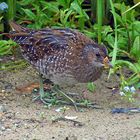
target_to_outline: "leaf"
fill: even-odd
[[[72,14],[72,10],[69,10],[65,15],[64,21],[65,25],[67,21],[68,23],[68,19],[71,14]]]
[[[135,66],[137,70],[137,73],[140,73],[140,63],[134,63]]]
[[[89,17],[86,13],[81,7],[81,5],[83,1],[79,1],[79,2],[76,0],[74,0],[71,4],[70,9],[75,11],[79,14],[78,18],[83,17],[81,18],[86,17],[84,18],[89,19]]]
[[[95,38],[96,37],[96,33],[92,31],[84,30],[83,31],[85,34],[86,35],[91,38]]]
[[[135,21],[131,24],[135,25],[133,26],[136,31],[140,33],[140,21]]]
[[[135,87],[140,89],[140,82],[138,82],[135,86]]]
[[[136,75],[133,77],[128,79],[128,85],[130,86],[135,84],[139,82],[140,78],[138,75]]]
[[[91,92],[95,91],[95,87],[96,87],[94,83],[93,82],[89,82],[87,85],[87,89]]]
[[[140,59],[140,36],[137,36],[134,41],[133,45],[131,49],[130,54],[131,55],[135,58],[138,59]]]
[[[0,16],[0,23],[1,21],[3,17],[4,16]]]
[[[50,3],[43,1],[41,2],[43,6],[44,3],[45,7],[44,6],[43,11],[47,9],[49,11],[54,13],[58,13],[59,11],[58,6],[56,2],[48,2]]]
[[[105,41],[107,41],[110,46],[113,47],[115,39],[113,35],[111,34],[113,33],[111,33],[107,35],[105,39]]]
[[[73,1],[71,4],[70,10],[71,9],[72,9],[76,11],[77,13],[81,14],[82,12],[81,11],[81,7],[79,6],[77,1]]]
[[[105,36],[109,33],[113,31],[111,27],[112,26],[102,26],[102,34]],[[98,28],[98,27],[97,26],[97,28]]]
[[[0,43],[0,56],[7,54],[10,54],[11,52],[12,46],[16,46],[16,42],[15,44],[14,42],[10,40],[6,41],[7,40],[1,40]]]
[[[23,6],[28,5],[35,2],[34,1],[34,0],[22,0],[21,3],[20,1],[21,5],[25,5]]]
[[[115,63],[115,65],[126,66],[136,73],[137,73],[137,69],[134,64],[128,61],[124,60],[116,60]]]
[[[31,10],[27,9],[23,9],[22,7],[22,9],[31,20],[37,19],[36,18],[36,16]]]
[[[59,5],[63,6],[64,9],[70,8],[69,7],[71,0],[58,0],[56,1],[60,4]]]

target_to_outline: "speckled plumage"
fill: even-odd
[[[17,24],[13,22],[10,23],[10,24],[13,30],[10,33],[11,38],[20,45],[21,50],[23,57],[41,73],[47,78],[48,78],[53,82],[56,84],[72,84],[81,83],[92,82],[98,79],[101,75],[103,68],[104,70],[104,65],[103,63],[104,59],[107,55],[106,47],[100,46],[96,43],[95,42],[76,30],[68,29],[55,29],[47,28],[38,30],[34,30],[22,27]]]

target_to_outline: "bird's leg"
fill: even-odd
[[[43,99],[45,95],[44,91],[43,80],[41,74],[39,74],[39,85],[40,85],[39,89],[39,93],[41,101],[45,101]]]
[[[40,99],[42,102],[42,103],[46,104],[50,104],[52,101],[49,97],[48,99],[44,97],[47,96],[44,94],[46,94],[44,90],[43,81],[42,77],[43,76],[39,75],[40,82],[39,83],[40,87],[39,88],[39,95],[36,97],[35,97],[33,101],[38,100],[36,99]],[[56,93],[60,93],[60,94],[71,102],[72,102],[72,103],[74,106],[76,111],[78,111],[78,109],[75,101],[62,91],[59,89],[58,85],[53,85],[55,86],[51,89],[52,91],[52,92]],[[59,103],[61,103],[61,100],[58,100]],[[62,101],[62,103],[67,104],[67,103]]]
[[[39,91],[39,95],[32,100],[34,101],[40,99],[43,104],[48,105],[53,103],[51,102],[62,103],[60,104],[70,105],[74,105],[76,111],[78,111],[78,108],[76,107],[89,107],[93,108],[100,109],[100,107],[93,105],[95,104],[89,103],[80,103],[75,101],[60,89],[58,85],[54,85],[51,90],[52,90],[53,94],[46,92],[44,90],[43,80],[41,75],[39,75],[40,83]],[[69,102],[59,99],[56,97],[57,93],[61,94],[61,95],[70,101],[71,102]],[[47,95],[49,96],[46,96]]]
[[[67,98],[70,102],[69,102],[62,100],[59,99],[58,102],[62,104],[69,105],[74,105],[76,111],[79,111],[77,107],[85,107],[83,108],[87,107],[95,109],[102,109],[102,107],[101,107],[96,104],[89,102],[85,100],[85,102],[77,102],[75,101],[61,90],[59,88],[57,85],[55,85],[52,90],[54,91],[52,92],[55,92],[60,93],[63,97]]]
[[[44,91],[43,80],[41,74],[39,74],[39,94],[41,98],[43,98],[45,94]]]
[[[48,104],[44,99],[45,95],[43,81],[42,76],[43,75],[39,74],[39,96],[36,97],[32,100],[34,101],[38,99],[40,99],[44,104]],[[46,94],[47,94],[47,93],[46,92]]]
[[[72,102],[74,106],[76,111],[78,111],[78,109],[75,101],[62,91],[61,91],[57,85],[55,85],[53,89],[54,91],[59,93],[66,98],[71,102]]]

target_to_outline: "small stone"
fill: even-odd
[[[16,112],[15,115],[19,115],[20,113],[21,112]]]
[[[28,124],[24,124],[24,128],[27,129],[31,128],[29,127]]]
[[[130,119],[127,115],[126,119]]]
[[[14,124],[15,128],[20,128],[20,124],[18,123],[16,123]]]
[[[11,129],[9,128],[6,129],[7,131],[11,131]]]
[[[6,130],[7,129],[10,129],[11,123],[9,122],[8,121],[5,125]]]
[[[6,129],[1,123],[0,125],[0,129],[1,131],[5,131]]]
[[[3,113],[7,111],[6,107],[4,105],[0,105],[0,112]]]
[[[125,96],[125,93],[121,91],[119,94],[122,96]]]
[[[5,93],[5,90],[3,89],[0,91],[3,93]]]

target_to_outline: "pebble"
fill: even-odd
[[[24,126],[25,129],[29,129],[31,127],[27,126],[29,125],[25,123]]]
[[[3,89],[0,91],[3,93],[5,93],[5,90]]]
[[[6,129],[0,121],[0,131],[5,131]]]
[[[0,113],[8,112],[7,111],[6,106],[4,105],[0,105]]]
[[[14,126],[17,128],[20,128],[21,126],[19,122],[15,123],[14,122]]]

